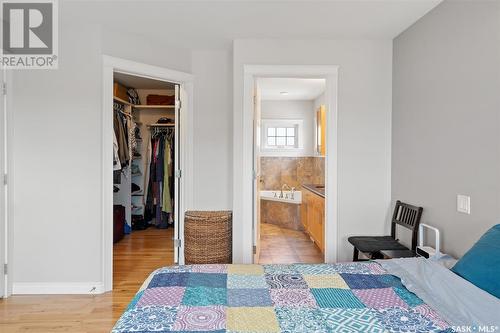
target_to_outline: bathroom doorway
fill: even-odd
[[[255,177],[254,194],[255,239],[254,252],[254,263],[265,264],[315,263],[325,262],[325,185],[326,135],[328,131],[326,124],[328,110],[325,96],[326,78],[274,77],[259,77],[254,80],[254,172]]]

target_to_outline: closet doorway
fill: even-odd
[[[104,184],[110,186],[104,189],[103,230],[103,270],[104,292],[125,284],[135,283],[139,284],[153,271],[161,267],[183,262],[183,213],[190,205],[189,184],[184,180],[190,176],[189,158],[191,149],[185,148],[190,146],[192,132],[187,121],[191,112],[189,96],[192,92],[192,77],[188,74],[168,70],[109,57],[104,57],[103,138],[104,170]]]
[[[179,234],[179,155],[179,84],[147,78],[114,71],[113,78],[113,126],[114,132],[113,155],[113,264],[115,271],[114,283],[118,285],[132,282],[129,276],[133,272],[132,279],[141,278],[158,268],[178,262]]]

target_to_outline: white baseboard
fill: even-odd
[[[99,282],[77,282],[73,283],[69,282],[48,282],[14,282],[13,285],[12,295],[40,294],[102,294],[104,291],[103,283]]]

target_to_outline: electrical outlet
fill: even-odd
[[[469,214],[470,214],[470,196],[462,195],[457,195],[457,211],[462,213]]]

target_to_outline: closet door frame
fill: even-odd
[[[179,113],[180,130],[179,143],[180,147],[179,162],[181,173],[178,203],[179,215],[179,231],[178,236],[179,242],[174,242],[179,244],[177,260],[180,265],[184,264],[184,239],[182,231],[184,224],[184,211],[193,208],[193,125],[193,108],[194,76],[187,73],[119,58],[103,55],[103,67],[102,122],[101,130],[102,136],[102,175],[101,179],[102,207],[101,211],[102,227],[102,292],[112,291],[113,287],[113,167],[113,120],[112,116],[113,96],[113,72],[119,72],[177,84],[185,91],[185,95],[181,97],[182,112]]]
[[[180,136],[180,110],[181,106],[180,97],[180,86],[175,84],[175,117],[174,148],[174,239],[181,240],[180,233],[180,202],[176,199],[180,197],[180,192],[181,174],[177,174],[177,170],[181,170],[179,161],[180,153],[180,146],[179,142]],[[174,253],[175,263],[180,263],[180,247],[183,245],[176,242],[174,242]],[[183,240],[179,242],[183,244]]]

